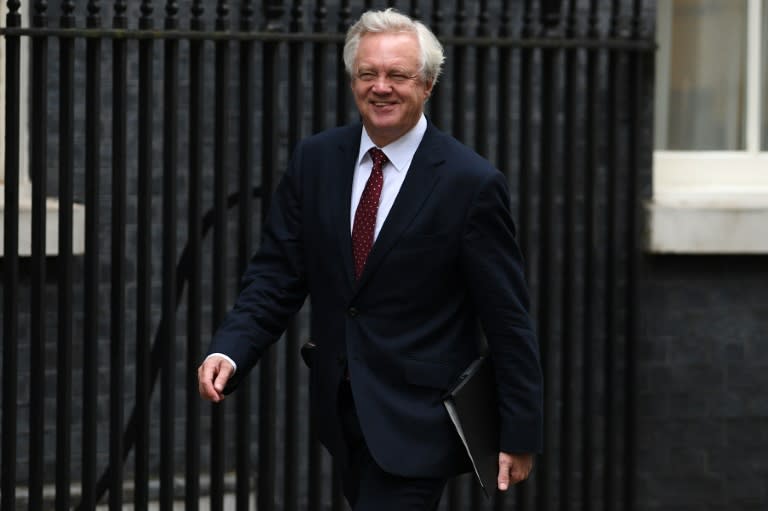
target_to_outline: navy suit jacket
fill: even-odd
[[[539,452],[542,446],[542,382],[537,343],[528,310],[529,299],[509,205],[506,179],[488,162],[430,123],[392,208],[378,235],[359,281],[354,278],[350,226],[351,185],[359,149],[361,123],[333,129],[301,141],[276,192],[260,248],[244,274],[242,288],[236,304],[214,336],[209,352],[224,352],[239,365],[229,388],[235,386],[258,360],[265,349],[282,335],[289,321],[309,295],[311,303],[311,339],[316,345],[310,379],[311,410],[322,442],[333,455],[344,457],[345,447],[337,411],[338,386],[347,368],[361,427],[372,455],[382,468],[394,474],[416,477],[449,476],[471,468],[440,398],[477,354],[484,333],[496,372],[500,404],[500,449],[510,453]]]

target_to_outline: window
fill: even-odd
[[[31,254],[31,183],[29,175],[29,144],[28,140],[29,110],[29,37],[22,37],[20,47],[20,101],[19,162],[19,214],[18,243],[20,256],[27,256]],[[6,58],[6,48],[5,37],[0,37],[0,76],[4,77],[0,81],[0,258],[4,251],[4,238],[5,162],[6,82],[5,78]],[[46,255],[54,255],[58,254],[58,201],[49,198],[46,217]],[[84,254],[84,207],[76,203],[73,207],[73,254]],[[7,2],[0,1],[0,27],[5,26],[7,13]],[[28,12],[31,8],[29,2],[21,6],[22,25],[29,19]]]
[[[650,249],[656,251],[706,252],[768,252],[768,229],[768,7],[763,0],[671,0],[657,3],[657,36],[659,47],[656,64],[655,140],[653,183],[653,202],[650,208]],[[720,224],[726,232],[717,231]],[[670,238],[659,238],[663,232]]]

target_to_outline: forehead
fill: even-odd
[[[366,33],[361,37],[355,60],[356,67],[387,67],[398,66],[417,67],[420,61],[420,50],[417,35],[408,31],[399,33]]]

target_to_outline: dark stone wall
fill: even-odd
[[[764,256],[646,256],[641,287],[641,312],[638,365],[638,509],[646,511],[667,510],[763,510],[768,508],[768,292],[768,258]]]

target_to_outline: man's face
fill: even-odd
[[[354,65],[351,84],[356,104],[368,133],[375,144],[382,147],[396,140],[412,128],[418,121],[422,113],[424,103],[431,93],[432,83],[426,83],[420,74],[419,44],[416,35],[411,33],[367,33],[361,37]]]

